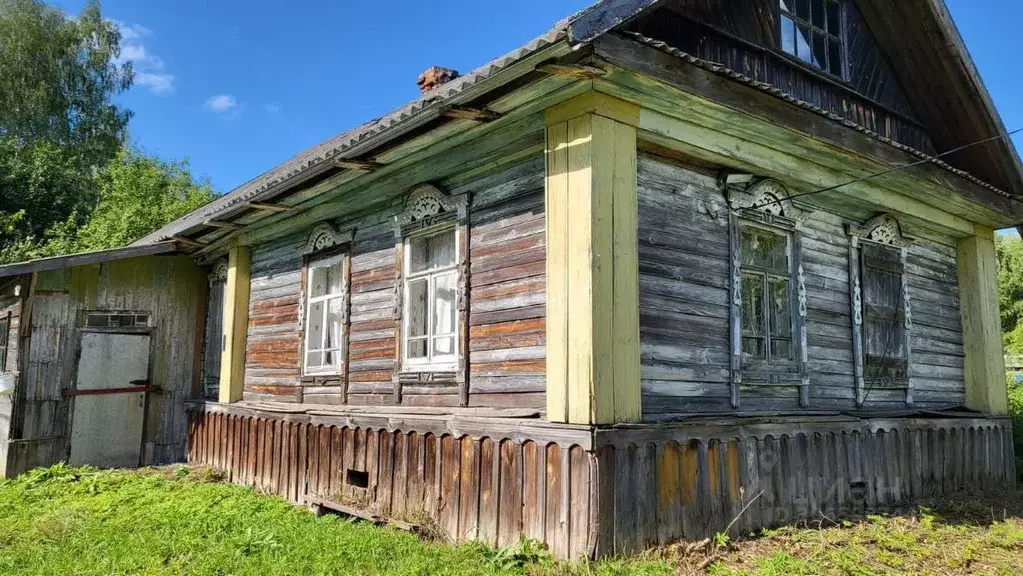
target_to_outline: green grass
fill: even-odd
[[[261,495],[250,489],[227,484],[207,471],[184,468],[130,472],[75,469],[57,465],[0,484],[0,574],[65,575],[71,574],[234,575],[344,574],[367,575],[554,574],[634,574],[669,575],[673,571],[665,562],[610,562],[595,566],[573,566],[557,563],[535,545],[528,543],[511,552],[497,552],[475,543],[454,547],[424,542],[411,533],[335,516],[317,517],[278,498]]]
[[[1017,574],[1023,572],[1023,491],[1012,491],[986,498],[964,496],[948,499],[935,509],[917,508],[898,516],[875,515],[838,525],[778,529],[731,541],[722,549],[709,542],[702,545],[680,544],[649,552],[636,559],[573,564],[555,561],[535,542],[524,542],[510,550],[496,551],[476,543],[454,547],[422,540],[410,533],[335,516],[317,517],[282,500],[226,483],[209,470],[178,467],[134,472],[90,470],[55,466],[0,483],[0,574],[63,575],[67,574],[228,575],[349,574],[451,575],[486,574],[667,576],[677,574],[709,573],[715,576],[760,576],[914,574]]]

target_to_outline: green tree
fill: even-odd
[[[114,156],[120,148],[132,113],[113,104],[112,96],[131,87],[133,77],[131,63],[118,64],[120,34],[116,25],[102,18],[98,0],[88,0],[78,18],[69,18],[62,12],[38,0],[0,0],[0,135],[13,138],[24,144],[47,141],[74,152],[83,167],[102,165]]]
[[[208,181],[195,181],[190,173],[187,161],[168,162],[148,156],[136,150],[126,150],[97,174],[98,201],[84,225],[79,226],[77,214],[73,214],[66,221],[51,228],[47,235],[47,243],[36,256],[42,256],[107,249],[126,245],[170,222],[206,204],[215,196]]]
[[[84,218],[96,201],[94,178],[96,171],[116,156],[124,141],[131,112],[112,103],[113,96],[131,87],[133,72],[130,63],[118,64],[120,35],[116,26],[102,18],[98,1],[89,0],[77,18],[71,18],[38,0],[0,0],[0,224],[0,258],[9,259],[29,252],[48,229],[74,215]]]
[[[1023,241],[1019,237],[997,235],[996,244],[999,272],[999,291],[1001,318],[1001,325],[1006,352],[1010,354],[1023,354]]]

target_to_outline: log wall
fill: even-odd
[[[714,174],[679,165],[649,154],[639,155],[639,254],[643,409],[646,420],[670,418],[673,414],[731,410],[728,318],[729,244],[726,201]],[[808,216],[801,229],[807,296],[808,365],[810,376],[810,410],[856,410],[849,277],[849,241],[844,224],[858,221],[819,209]],[[907,269],[913,320],[910,374],[915,407],[938,408],[963,405],[965,398],[964,354],[958,288],[955,239],[942,237],[917,238],[909,250]],[[742,411],[801,411],[797,387],[770,387],[750,385],[740,388]],[[905,391],[874,389],[867,395],[866,410],[905,409]]]
[[[340,231],[355,230],[351,248],[350,309],[346,371],[334,377],[302,378],[302,251],[309,229],[252,248],[252,275],[244,399],[250,401],[320,404],[376,405],[457,406],[461,403],[458,387],[403,385],[400,395],[395,393],[396,374],[400,367],[396,358],[398,268],[394,218],[402,208],[398,198],[355,216],[339,216],[333,223]],[[480,177],[462,177],[464,181],[444,188],[450,195],[469,195],[469,257],[468,402],[470,406],[543,408],[545,401],[545,292],[544,173],[542,156],[535,155],[496,173]]]

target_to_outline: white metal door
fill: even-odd
[[[148,367],[150,351],[150,336],[146,334],[127,334],[96,332],[87,332],[82,335],[76,388],[74,392],[70,460],[72,465],[90,465],[100,467],[135,467],[139,465],[143,430],[146,389],[144,384],[148,378]]]

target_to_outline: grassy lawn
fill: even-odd
[[[529,542],[510,552],[497,552],[475,543],[452,547],[389,528],[332,516],[319,517],[252,490],[223,483],[210,471],[180,467],[134,472],[104,472],[59,466],[40,470],[0,485],[0,574],[187,574],[192,575],[361,574],[529,574],[533,575],[592,574],[665,575],[703,573],[716,575],[881,574],[1023,574],[1023,491],[1004,494],[995,500],[953,499],[937,509],[915,509],[896,517],[874,516],[836,526],[771,531],[718,548],[712,544],[671,546],[629,561],[611,561],[588,565],[556,562]]]

